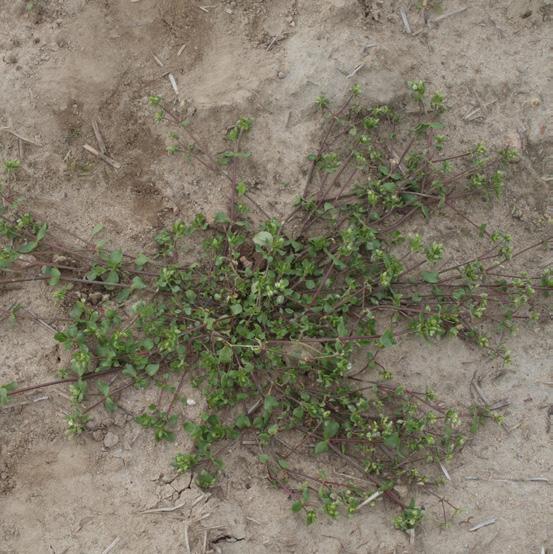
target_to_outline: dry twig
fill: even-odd
[[[478,530],[484,527],[492,525],[496,523],[496,518],[491,518],[489,519],[484,521],[470,528],[469,531],[473,532]]]
[[[82,147],[90,153],[99,158],[106,163],[116,169],[121,169],[121,164],[101,152],[100,152],[88,144],[84,144]]]
[[[11,134],[20,140],[27,143],[37,146],[42,146],[41,144],[36,142],[21,135],[15,131],[9,126],[3,126],[5,127],[0,127],[0,131],[5,131]]]
[[[112,551],[119,542],[120,541],[120,537],[116,537],[112,543],[106,547],[107,548],[103,550],[102,554],[107,554]]]
[[[407,34],[412,34],[412,32],[407,15],[406,11],[402,6],[400,9],[400,13],[405,30]]]
[[[92,126],[100,152],[105,155],[107,151],[106,146],[101,133],[100,131],[99,124],[97,120],[93,120],[92,122]]]

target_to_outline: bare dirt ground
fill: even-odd
[[[494,145],[517,144],[524,154],[504,198],[492,209],[476,200],[469,207],[474,219],[509,230],[521,246],[542,235],[552,218],[553,126],[553,6],[550,0],[443,0],[443,14],[468,5],[468,9],[425,28],[414,2],[359,0],[210,0],[0,0],[0,126],[9,126],[41,146],[25,144],[19,153],[17,138],[0,130],[0,159],[23,158],[17,185],[31,207],[45,218],[87,237],[98,222],[124,248],[140,250],[165,221],[203,211],[209,216],[225,207],[225,184],[164,154],[167,128],[154,123],[146,101],[149,93],[175,98],[166,72],[174,74],[183,108],[189,112],[198,134],[216,150],[227,125],[244,113],[256,121],[251,143],[255,161],[250,174],[261,206],[275,215],[285,215],[299,190],[317,119],[312,100],[322,91],[335,100],[341,98],[354,79],[346,77],[362,63],[355,77],[369,102],[398,101],[408,79],[421,79],[447,94],[449,140],[458,150],[481,139]],[[388,353],[388,365],[407,383],[429,385],[446,398],[470,403],[469,383],[477,370],[485,396],[493,402],[507,397],[506,428],[488,424],[451,464],[443,494],[464,511],[445,528],[441,524],[441,507],[434,497],[424,499],[429,514],[414,543],[390,525],[394,510],[382,502],[350,519],[326,520],[307,528],[291,511],[289,500],[267,483],[247,446],[234,445],[227,454],[224,483],[194,505],[200,494],[189,476],[175,477],[168,464],[173,454],[187,447],[187,437],[179,436],[177,445],[159,445],[126,414],[96,416],[90,433],[71,441],[64,436],[64,391],[47,390],[48,399],[4,408],[0,412],[0,553],[186,553],[185,534],[194,553],[209,551],[231,553],[383,553],[418,552],[431,554],[553,552],[553,445],[547,419],[553,396],[552,350],[552,323],[522,329],[509,342],[515,363],[507,370],[460,341],[450,340],[436,347],[407,341]],[[0,321],[0,382],[34,383],[53,378],[63,356],[49,331],[27,319],[14,325],[7,318]],[[64,316],[44,286],[0,289],[0,305],[4,310],[17,301],[49,319]],[[111,157],[122,164],[117,171],[87,153],[81,145],[95,144],[92,121],[98,120]],[[449,217],[435,227],[462,250],[472,247],[459,222]],[[523,262],[529,269],[551,265],[553,253],[544,252]],[[144,509],[185,504],[175,512],[140,514]],[[198,403],[188,409],[192,418],[203,406],[197,390],[185,391]],[[414,34],[406,34],[399,12],[404,6]],[[469,528],[492,517],[496,523],[471,533]],[[125,407],[133,414],[132,400]]]

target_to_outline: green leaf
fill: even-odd
[[[324,440],[319,442],[315,445],[314,452],[317,455],[321,454],[328,451],[329,445],[328,441]]]
[[[122,262],[123,258],[123,254],[122,250],[118,249],[120,250],[115,250],[111,252],[109,259],[110,264],[114,265],[115,266],[119,266]]]
[[[215,223],[222,224],[226,224],[230,223],[230,220],[227,214],[223,212],[217,212],[215,215],[214,219]]]
[[[71,318],[75,320],[80,318],[84,311],[84,306],[82,302],[83,301],[80,301],[75,303],[69,314]]]
[[[54,336],[54,339],[59,342],[61,343],[65,343],[69,338],[65,333],[61,332],[57,332]]]
[[[32,242],[23,244],[18,248],[18,252],[24,254],[29,253],[33,251],[37,248],[38,244],[37,240]]]
[[[154,348],[154,342],[151,338],[147,337],[142,341],[142,345],[145,350],[150,351]]]
[[[59,282],[61,277],[61,273],[58,268],[54,267],[47,267],[44,271],[45,274],[51,278],[48,281],[48,285],[53,286],[57,285]]]
[[[257,246],[264,247],[271,247],[273,243],[273,235],[266,231],[260,231],[253,237],[253,241]]]
[[[245,429],[251,427],[251,422],[248,416],[243,414],[241,414],[236,418],[235,422],[235,426],[239,429]]]
[[[399,448],[400,444],[400,438],[397,432],[383,438],[384,445],[390,448],[394,448],[395,449]]]
[[[148,364],[145,368],[145,372],[151,377],[155,376],[159,369],[160,365],[161,364]]]
[[[132,280],[131,289],[134,290],[141,290],[147,288],[147,286],[144,282],[139,276],[135,276]]]
[[[105,409],[109,412],[113,412],[117,409],[117,405],[113,400],[113,399],[109,396],[105,398],[104,405]]]
[[[114,270],[110,270],[103,278],[103,281],[108,284],[115,284],[119,283],[119,276],[118,272]]]
[[[386,347],[390,347],[396,344],[396,340],[391,330],[386,330],[380,338],[379,341],[382,346]]]
[[[452,294],[452,298],[457,301],[461,300],[463,298],[467,295],[467,291],[466,293],[465,289],[456,289]]]
[[[98,389],[103,396],[108,396],[109,394],[110,389],[110,385],[107,383],[103,381],[97,381],[96,385]]]
[[[297,513],[302,510],[303,506],[303,503],[300,501],[294,501],[291,507],[292,512]]]
[[[327,440],[334,437],[338,432],[340,428],[340,424],[333,420],[327,420],[324,424],[323,435],[325,440]]]
[[[186,289],[185,295],[188,301],[192,303],[193,303],[196,301],[197,297],[197,295],[193,290],[189,289],[187,291]]]
[[[233,352],[232,348],[228,346],[224,346],[223,348],[219,350],[218,355],[219,362],[223,364],[231,363],[233,358]]]
[[[136,257],[135,261],[135,265],[139,268],[141,269],[143,267],[150,261],[148,257],[142,253]]]
[[[105,272],[104,268],[98,266],[94,266],[91,270],[89,270],[85,276],[86,280],[94,281]]]
[[[262,454],[258,456],[258,460],[262,463],[268,463],[270,459],[269,455],[265,454]]]
[[[274,396],[270,395],[269,395],[265,398],[264,405],[264,410],[267,415],[270,415],[274,409],[275,409],[279,406],[279,402],[278,401]]]
[[[438,283],[439,279],[439,273],[437,272],[423,271],[422,273],[421,271],[421,276],[424,281],[428,283],[432,283],[433,284]]]
[[[207,471],[203,469],[199,474],[197,479],[197,483],[200,488],[205,490],[209,488],[214,485],[216,481],[216,477]]]
[[[235,304],[231,305],[231,313],[234,315],[239,315],[243,310],[241,305],[239,304]]]
[[[95,225],[92,231],[91,236],[92,237],[96,236],[99,233],[104,229],[104,225],[102,224],[99,224]]]
[[[2,406],[8,403],[10,399],[9,394],[9,393],[14,391],[16,388],[16,384],[12,382],[4,385],[0,386],[0,406]]]
[[[186,421],[183,425],[183,427],[184,431],[191,435],[194,435],[198,430],[199,426],[195,423],[191,421]]]
[[[337,332],[339,337],[343,337],[348,336],[349,332],[342,317],[340,319],[337,326]]]
[[[120,291],[116,296],[116,301],[119,303],[125,302],[130,296],[132,292],[133,291],[129,288],[124,288],[120,290]]]
[[[237,141],[239,134],[239,128],[235,126],[228,132],[227,137],[231,142],[233,142]]]
[[[202,213],[197,213],[194,218],[193,223],[194,228],[204,230],[208,228],[208,225],[207,220],[204,214]]]
[[[277,461],[278,465],[282,468],[284,469],[288,469],[289,465],[287,461],[279,458]]]
[[[138,376],[136,369],[131,365],[127,364],[123,370],[122,373],[128,377],[137,378]]]
[[[48,225],[47,224],[43,224],[39,229],[36,236],[36,241],[40,241],[45,237],[48,227]]]

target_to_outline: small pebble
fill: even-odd
[[[409,490],[407,486],[402,485],[398,485],[394,487],[394,489],[401,498],[406,498],[409,492]]]
[[[172,497],[175,492],[174,488],[171,485],[167,484],[158,488],[157,492],[160,499],[167,499]]]
[[[94,292],[90,294],[89,294],[88,298],[91,304],[93,305],[97,305],[103,298],[103,294],[100,292]]]
[[[165,484],[169,484],[177,478],[178,474],[176,470],[172,470],[167,474],[160,473],[156,479],[151,479],[154,481],[158,480],[161,481]]]
[[[280,71],[277,73],[277,77],[280,79],[284,79],[286,76],[286,74],[284,72]]]
[[[92,434],[93,439],[97,441],[97,442],[101,442],[103,439],[103,432],[100,430],[95,430]]]
[[[513,148],[519,151],[522,151],[523,147],[522,141],[520,136],[518,132],[514,130],[510,130],[505,133],[504,140],[505,146],[509,148]]]
[[[55,41],[57,45],[60,48],[64,48],[62,47],[67,46],[67,41],[64,35],[62,34],[60,34],[56,37]]]
[[[11,64],[16,64],[18,60],[17,56],[13,53],[9,53],[4,58],[6,63]]]
[[[114,417],[114,424],[117,426],[121,427],[125,425],[127,421],[127,415],[123,413],[117,413]]]
[[[105,447],[107,448],[111,448],[118,444],[119,440],[119,437],[113,433],[112,432],[108,432],[104,438],[103,442]]]

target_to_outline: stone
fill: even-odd
[[[104,434],[101,430],[95,430],[94,432],[93,430],[92,436],[95,441],[100,442],[103,440]]]
[[[111,448],[118,444],[119,440],[119,437],[113,433],[112,432],[108,432],[104,438],[104,446],[107,448]]]
[[[190,473],[180,473],[172,480],[170,484],[176,492],[180,494],[184,491],[189,489],[192,479]]]
[[[119,427],[122,427],[126,424],[127,420],[127,415],[124,413],[120,413],[120,412],[115,414],[114,419],[114,424]]]
[[[174,488],[173,488],[169,483],[158,488],[158,496],[161,500],[165,500],[171,498],[175,492]]]
[[[88,295],[89,302],[93,305],[97,305],[103,298],[103,294],[97,291],[92,293]]]
[[[58,47],[61,48],[67,46],[67,40],[65,36],[65,35],[60,33],[56,36],[55,41]]]

